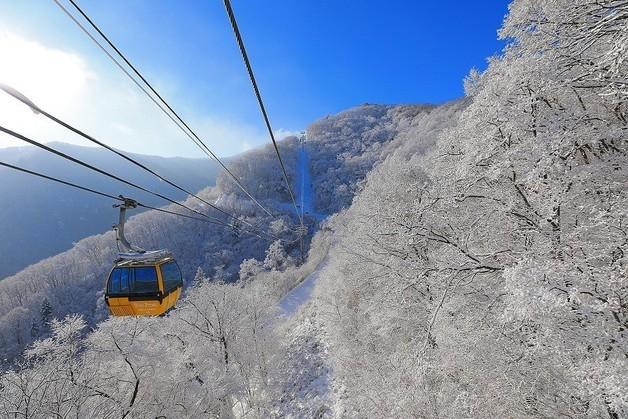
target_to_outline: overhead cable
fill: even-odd
[[[222,168],[235,182],[248,198],[252,200],[255,204],[271,217],[276,217],[264,206],[246,189],[242,183],[227,167],[222,161],[201,139],[179,115],[165,100],[138,70],[93,21],[73,0],[68,0],[76,9],[122,59],[150,90],[159,100],[149,93],[127,70],[69,11],[59,0],[53,0],[63,11],[124,73],[144,94],[148,96],[155,105],[187,136],[207,155],[218,163]]]
[[[258,102],[266,126],[282,170],[284,180],[297,215],[300,219],[301,224],[303,224],[303,218],[298,209],[295,199],[288,177],[284,163],[281,157],[279,149],[269,119],[260,91],[257,84],[249,58],[232,8],[230,0],[224,0],[224,4],[233,30],[235,35],[238,46],[244,62]]]
[[[209,216],[161,194],[150,190],[134,183],[119,177],[106,171],[89,164],[51,147],[29,138],[23,135],[2,126],[0,126],[0,131],[10,135],[25,142],[68,160],[101,174],[116,180],[127,185],[160,198],[203,217],[216,220],[222,223],[222,220]]]
[[[245,224],[254,229],[259,229],[245,220],[240,219],[234,215],[222,209],[202,198],[169,180],[140,162],[128,156],[124,153],[100,141],[52,115],[38,106],[21,93],[9,86],[0,83],[0,89],[31,108],[33,112],[41,114],[56,123],[88,140],[93,143],[98,145],[106,149],[148,172],[177,189],[195,198],[203,203],[237,221]]]
[[[4,162],[0,161],[0,165],[8,168],[58,183],[74,188],[95,194],[122,202],[127,201],[121,196],[116,196],[70,182],[37,172],[30,170]],[[237,230],[233,225],[223,222],[206,219],[179,213],[172,211],[143,204],[136,201],[139,207],[177,216],[202,222],[224,226]],[[243,231],[261,238],[263,238],[257,234],[243,229]]]

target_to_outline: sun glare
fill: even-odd
[[[78,103],[89,79],[95,77],[87,68],[85,61],[78,55],[49,47],[5,32],[0,33],[0,57],[3,57],[0,69],[0,82],[16,89],[25,95],[39,106],[59,112],[70,110]],[[40,123],[28,108],[0,91],[0,123],[5,124],[11,123],[12,127],[22,127]],[[6,137],[0,140],[0,146],[11,144]]]

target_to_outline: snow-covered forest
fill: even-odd
[[[48,318],[42,318],[41,312],[44,305],[54,307],[51,316],[61,318],[73,313],[81,313],[88,325],[93,326],[108,316],[103,297],[103,285],[117,251],[114,231],[112,231],[105,234],[88,237],[78,242],[71,250],[39,262],[0,282],[0,359],[11,360],[34,340],[48,334]],[[185,282],[190,285],[199,267],[210,277],[230,282],[239,278],[243,260],[256,260],[260,263],[245,263],[245,271],[256,273],[257,264],[261,270],[271,270],[278,267],[273,265],[263,266],[267,251],[273,243],[242,231],[238,234],[221,226],[203,223],[152,211],[131,217],[126,227],[130,241],[149,249],[166,248],[172,251],[181,266]],[[317,142],[329,141],[327,131],[320,130],[307,136],[307,149],[312,161],[334,161],[327,169],[321,167],[311,174],[314,185],[323,184],[315,190],[315,202],[329,202],[329,206],[319,205],[318,210],[324,214],[332,213],[338,205],[350,205],[349,191],[355,191],[359,182],[363,180],[367,172],[383,157],[382,153],[365,153],[358,165],[347,159],[337,159],[336,155],[358,148],[361,136],[377,138],[384,147],[408,120],[400,117],[407,108],[376,106],[365,106],[328,118],[329,130],[342,127],[350,138],[331,149],[316,146]],[[300,257],[297,237],[289,226],[297,221],[271,145],[265,148],[251,151],[234,160],[230,168],[252,193],[280,217],[273,220],[244,195],[234,182],[225,173],[218,177],[216,186],[207,188],[198,194],[203,199],[239,216],[242,221],[258,226],[268,226],[268,231],[283,239],[280,248],[296,263]],[[296,159],[300,141],[295,137],[287,137],[281,144],[291,179],[297,180]],[[332,172],[342,183],[347,191],[342,198],[330,199],[336,192],[334,183],[318,181],[329,177]],[[189,198],[184,204],[201,211],[217,215],[193,198]],[[306,222],[312,231],[316,230],[317,220],[306,216]],[[416,106],[410,115],[423,112],[427,108]],[[372,118],[374,112],[389,116],[385,118]],[[116,216],[115,210],[110,210],[112,221]],[[103,200],[105,206],[111,208],[108,201]]]
[[[424,132],[413,132],[396,152],[369,174],[366,186],[351,207],[332,222],[338,242],[318,290],[327,320],[337,377],[347,388],[342,403],[346,416],[443,417],[622,417],[628,416],[628,286],[626,254],[628,250],[628,84],[628,3],[619,1],[521,1],[515,1],[499,35],[510,42],[501,56],[492,58],[489,69],[482,74],[471,72],[466,82],[469,104],[453,126],[440,133],[435,147],[425,154],[415,152],[413,142],[422,138]]]
[[[187,290],[175,310],[160,318],[107,318],[101,287],[116,251],[113,233],[85,238],[69,251],[32,266],[0,283],[0,347],[6,360],[0,380],[0,414],[9,417],[522,417],[619,418],[628,416],[628,3],[622,0],[514,0],[499,34],[508,45],[482,73],[472,70],[465,81],[466,98],[439,106],[361,106],[321,120],[307,128],[305,146],[309,157],[315,212],[329,215],[325,222],[309,216],[308,254],[301,256],[290,227],[297,218],[285,211],[289,199],[270,148],[248,152],[233,163],[234,171],[254,194],[285,216],[274,222],[255,207],[226,176],[201,195],[257,225],[269,226],[282,240],[273,242],[149,211],[135,217],[127,224],[131,240],[145,247],[169,247],[183,268]],[[299,140],[293,136],[279,143],[292,181],[297,186]],[[289,312],[281,301],[306,277],[313,294],[300,291]],[[207,211],[190,198],[185,204]]]

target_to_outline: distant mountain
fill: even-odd
[[[114,202],[102,197],[73,189],[6,168],[0,166],[0,279],[7,277],[33,263],[71,248],[73,243],[82,238],[109,230],[116,220],[117,211],[112,208]],[[123,194],[146,204],[159,206],[167,204],[166,202],[34,147],[0,148],[0,161],[9,163],[115,195]],[[170,186],[105,149],[56,143],[50,145],[79,159],[150,189],[178,200],[183,199],[185,194]],[[170,158],[129,154],[135,159],[143,163],[166,178],[193,192],[215,184],[218,171],[217,164],[206,159]]]

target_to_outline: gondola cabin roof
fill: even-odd
[[[153,265],[160,265],[166,262],[174,260],[174,258],[170,252],[163,250],[153,251],[141,253],[120,253],[118,258],[115,262],[115,267],[127,267]]]

